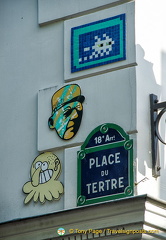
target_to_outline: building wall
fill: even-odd
[[[157,180],[151,177],[151,149],[149,109],[149,93],[156,93],[161,101],[166,100],[164,77],[165,50],[166,46],[163,40],[164,16],[163,10],[164,0],[136,1],[136,60],[133,45],[134,41],[134,31],[128,32],[127,39],[131,39],[132,45],[128,44],[128,53],[125,65],[111,64],[106,68],[100,67],[90,70],[84,70],[83,74],[74,74],[74,78],[67,73],[69,55],[67,56],[69,49],[66,36],[67,26],[81,24],[84,19],[93,21],[104,18],[109,14],[117,14],[125,10],[130,12],[127,6],[134,1],[103,1],[102,6],[100,1],[94,2],[90,6],[87,0],[83,5],[72,7],[73,1],[66,7],[64,2],[48,0],[34,1],[30,0],[18,1],[6,0],[0,2],[0,26],[1,34],[0,41],[1,45],[0,62],[1,81],[0,96],[0,106],[1,110],[0,129],[2,138],[0,146],[1,155],[0,182],[1,195],[0,212],[0,222],[40,215],[76,207],[76,163],[70,156],[76,156],[76,152],[90,131],[105,121],[113,122],[120,125],[125,131],[130,133],[130,137],[134,140],[134,151],[135,181],[138,182],[147,177],[147,181],[139,183],[136,188],[135,194],[147,193],[153,196],[165,200],[166,198],[164,178],[165,172],[165,154],[163,145],[161,145],[161,176]],[[65,84],[69,84],[71,80],[80,85],[85,96],[84,113],[81,127],[76,138],[68,144],[61,142],[54,133],[50,133],[42,123],[47,121],[47,114],[51,113],[51,97],[54,90]],[[56,154],[62,162],[62,172],[59,179],[64,185],[65,193],[59,201],[42,204],[32,202],[27,205],[23,203],[25,195],[22,191],[23,184],[29,180],[30,166],[39,153],[49,150]],[[98,89],[102,89],[111,95],[106,97]],[[75,165],[68,170],[70,160]],[[53,13],[54,6],[59,15]],[[93,100],[99,105],[96,109]],[[105,110],[109,109],[109,110],[104,118]],[[134,26],[134,21],[127,24]],[[149,3],[153,6],[149,9]],[[159,11],[153,11],[156,7]],[[129,17],[135,16],[129,13]],[[95,97],[97,92],[99,98]],[[145,22],[147,25],[145,30]]]
[[[38,2],[33,0],[19,1],[6,1],[0,2],[1,34],[1,55],[0,60],[1,64],[1,87],[0,102],[2,114],[1,121],[1,133],[2,139],[1,144],[1,181],[0,185],[2,197],[0,207],[1,222],[24,217],[31,215],[38,215],[57,210],[55,205],[38,205],[32,204],[32,210],[24,206],[23,200],[25,196],[22,191],[23,184],[29,180],[29,173],[32,162],[39,153],[37,148],[38,90],[55,85],[57,81],[62,84],[63,80],[63,25],[61,21],[53,25],[49,25],[41,28],[38,24]]]
[[[159,150],[161,169],[159,178],[155,179],[152,175],[152,169],[151,171],[152,163],[151,139],[150,116],[149,112],[150,108],[149,94],[154,94],[158,96],[159,102],[164,102],[166,98],[166,93],[165,72],[164,68],[165,62],[165,52],[166,46],[165,41],[166,35],[163,29],[164,29],[165,16],[163,8],[165,4],[164,1],[141,1],[136,1],[136,47],[137,63],[138,65],[136,69],[137,81],[137,127],[138,131],[137,138],[138,143],[137,148],[137,172],[138,182],[146,177],[145,181],[141,182],[138,186],[138,194],[147,193],[155,197],[166,200],[166,186],[164,182],[166,171],[165,146],[161,143],[159,143]],[[165,137],[165,115],[163,115],[160,124],[160,134],[164,141]],[[157,42],[154,43],[152,39],[157,39]]]

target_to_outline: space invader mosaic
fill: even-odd
[[[98,21],[83,25],[75,27],[71,29],[71,72],[75,72],[103,65],[110,63],[121,61],[126,59],[126,34],[125,17],[125,13],[120,15]]]

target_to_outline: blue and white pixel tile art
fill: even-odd
[[[103,65],[110,63],[121,61],[126,59],[126,41],[125,18],[125,13],[117,16],[98,21],[76,27],[71,29],[71,72],[76,72],[82,70],[91,68]]]

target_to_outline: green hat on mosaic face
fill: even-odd
[[[81,91],[80,87],[76,84],[70,84],[72,85],[67,85],[63,87],[57,91],[56,91],[52,97],[52,110],[56,111],[57,110],[61,108],[63,106],[68,102],[72,100],[74,101],[78,100],[74,98],[78,98],[79,101],[83,102],[84,99],[83,98],[82,100],[83,96],[81,96]]]

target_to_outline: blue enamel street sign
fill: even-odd
[[[99,126],[92,131],[88,136],[78,153],[78,175],[77,204],[78,206],[110,200],[122,198],[133,195],[133,142],[120,126],[111,123],[107,123]]]

